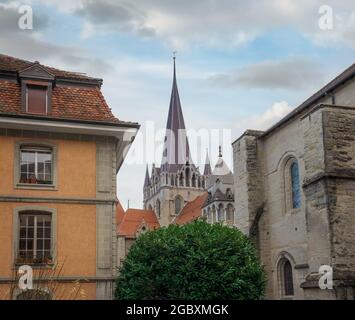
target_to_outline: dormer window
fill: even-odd
[[[36,114],[47,114],[48,108],[48,87],[46,86],[27,84],[26,87],[26,112]]]
[[[22,107],[22,111],[30,114],[39,115],[43,115],[50,114],[51,110],[51,101],[52,91],[54,84],[55,80],[55,76],[52,74],[37,62],[34,63],[34,64],[27,68],[23,70],[19,71],[19,76],[21,84]]]

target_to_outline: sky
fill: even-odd
[[[232,156],[231,143],[247,129],[265,130],[285,115],[354,62],[355,52],[355,3],[351,0],[298,0],[260,0],[256,1],[238,0],[76,0],[50,0],[0,1],[0,52],[6,54],[67,70],[81,72],[103,79],[102,91],[115,116],[122,120],[141,123],[141,129],[118,175],[118,196],[123,206],[140,208],[142,204],[142,190],[146,164],[151,168],[153,161],[159,167],[162,154],[162,146],[172,84],[172,55],[176,50],[177,76],[179,91],[187,129],[191,131],[189,137],[195,163],[202,169],[207,149],[213,166],[218,156],[218,144],[222,145],[224,159],[232,170]],[[33,14],[33,29],[19,29],[19,20],[23,14],[24,5],[29,5]],[[208,134],[206,139],[196,139],[196,133]]]

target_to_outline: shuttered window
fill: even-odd
[[[27,85],[26,90],[26,110],[28,113],[41,114],[46,114],[47,112],[47,87],[43,86],[31,85]]]

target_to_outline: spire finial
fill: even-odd
[[[220,144],[219,149],[219,156],[221,159],[222,155],[222,149]]]
[[[176,59],[176,55],[177,51],[173,51],[173,59],[174,71],[173,69],[174,74],[173,75],[175,81],[176,78],[176,62],[175,64]]]

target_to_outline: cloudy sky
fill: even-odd
[[[260,0],[256,1],[238,0],[63,0],[0,1],[0,48],[2,53],[73,71],[84,72],[104,79],[103,91],[112,110],[119,119],[138,122],[142,125],[140,134],[118,176],[119,197],[125,208],[129,199],[131,207],[141,207],[145,163],[160,162],[162,148],[161,141],[168,111],[172,76],[172,52],[177,50],[177,63],[178,83],[186,124],[190,130],[208,130],[211,141],[191,145],[196,149],[209,149],[213,164],[216,160],[219,142],[223,144],[224,157],[229,165],[232,161],[230,143],[246,129],[265,129],[290,111],[316,90],[355,61],[355,4],[349,0],[329,0],[325,3],[321,0]],[[34,17],[32,30],[22,30],[18,27],[19,9],[24,3],[32,6]],[[325,16],[321,6],[326,4],[333,10],[333,25],[331,29],[320,28],[319,21]],[[204,151],[195,156],[197,165],[203,165]]]

